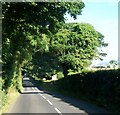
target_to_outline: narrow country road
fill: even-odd
[[[87,102],[77,100],[72,98],[61,95],[56,94],[52,94],[50,93],[39,89],[35,86],[33,84],[30,79],[31,78],[26,77],[25,79],[24,77],[23,83],[25,87],[24,87],[22,92],[17,99],[12,105],[9,110],[8,113],[54,113],[63,115],[65,113],[84,113],[86,115],[90,115],[94,113],[96,114],[99,113],[107,113],[107,111],[95,106],[91,104],[85,103]]]

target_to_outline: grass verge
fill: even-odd
[[[10,107],[15,101],[18,96],[19,96],[19,92],[15,89],[14,88],[10,88],[6,96],[6,101],[4,105],[4,106],[1,107],[0,114],[8,112],[8,111]],[[3,97],[2,96],[2,98],[3,98]]]

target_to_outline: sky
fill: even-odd
[[[82,10],[82,15],[79,15],[77,19],[75,20],[68,15],[67,16],[67,21],[65,22],[76,22],[80,23],[83,22],[92,24],[96,30],[100,32],[100,33],[104,35],[104,41],[109,44],[108,45],[108,46],[104,48],[101,49],[108,54],[107,55],[107,56],[103,58],[103,61],[98,61],[100,60],[93,61],[93,64],[97,64],[105,62],[109,62],[111,60],[118,60],[118,4],[119,0],[83,0],[84,4],[85,2],[85,6]]]

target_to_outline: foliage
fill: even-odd
[[[16,85],[18,80],[22,79],[21,74],[21,68],[28,62],[32,59],[32,55],[37,51],[43,52],[45,47],[46,52],[48,50],[47,48],[46,39],[44,39],[47,35],[52,36],[60,27],[65,21],[64,15],[68,12],[75,20],[77,16],[77,15],[81,14],[82,10],[81,10],[84,6],[83,2],[72,3],[68,2],[69,3],[59,2],[54,3],[50,2],[20,2],[22,3],[14,2],[3,2],[2,5],[2,26],[3,24],[2,32],[3,30],[2,35],[3,39],[2,42],[3,52],[2,56],[3,66],[3,78],[5,81],[4,88],[7,89],[11,86],[17,87],[20,86],[21,88],[21,82],[18,83],[19,85]],[[52,38],[50,36],[50,42]]]
[[[62,72],[58,72],[57,75],[57,79],[62,79],[64,76]]]
[[[109,65],[110,63],[110,67],[111,65],[113,69],[114,68],[115,69],[116,64],[117,66],[117,61],[113,60],[110,60]]]
[[[63,67],[64,73],[64,75],[67,76],[69,70],[71,70],[74,72],[78,72],[84,69],[90,65],[92,60],[95,58],[100,58],[100,57],[105,55],[106,54],[102,52],[101,53],[99,49],[104,46],[108,46],[106,45],[108,44],[104,43],[103,35],[99,32],[96,31],[93,26],[87,23],[67,23],[57,32],[53,38],[52,44],[50,48],[50,50],[57,58],[58,56],[59,64]]]
[[[31,62],[33,66],[32,71],[31,69],[32,74],[34,74],[40,78],[49,77],[51,78],[53,74],[55,74],[60,71],[61,71],[61,67],[59,65],[58,67],[58,62],[54,56],[54,55],[49,52],[48,52],[41,54],[40,52],[36,52],[34,55],[33,60]]]
[[[32,69],[33,73],[40,77],[43,76],[52,76],[53,73],[54,75],[54,71],[63,71],[64,77],[65,75],[66,77],[70,70],[73,73],[80,72],[84,70],[90,65],[92,60],[97,57],[98,59],[98,55],[100,57],[102,53],[97,49],[99,48],[100,50],[100,47],[105,46],[106,43],[104,43],[103,36],[103,35],[95,30],[93,26],[87,23],[80,23],[82,24],[74,23],[67,23],[69,24],[64,24],[64,25],[56,34],[52,36],[52,41],[50,40],[51,38],[47,35],[41,35],[43,36],[40,44],[43,44],[41,50],[40,49],[35,52],[33,56],[33,58],[31,62],[33,66]],[[62,70],[61,68],[62,66]]]
[[[110,60],[110,62],[108,63],[112,64],[116,64],[118,63],[114,60]]]

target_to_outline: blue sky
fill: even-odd
[[[77,20],[72,19],[68,14],[67,17],[67,22],[77,22],[79,23],[84,22],[89,23],[93,25],[95,29],[104,35],[104,41],[108,43],[109,44],[108,47],[104,48],[102,48],[105,53],[106,51],[107,55],[104,59],[103,62],[109,62],[111,60],[117,60],[118,58],[118,1],[120,0],[83,0],[84,4],[85,2],[85,7],[82,11],[82,15],[78,16]],[[101,63],[101,61],[94,61],[93,64]]]

